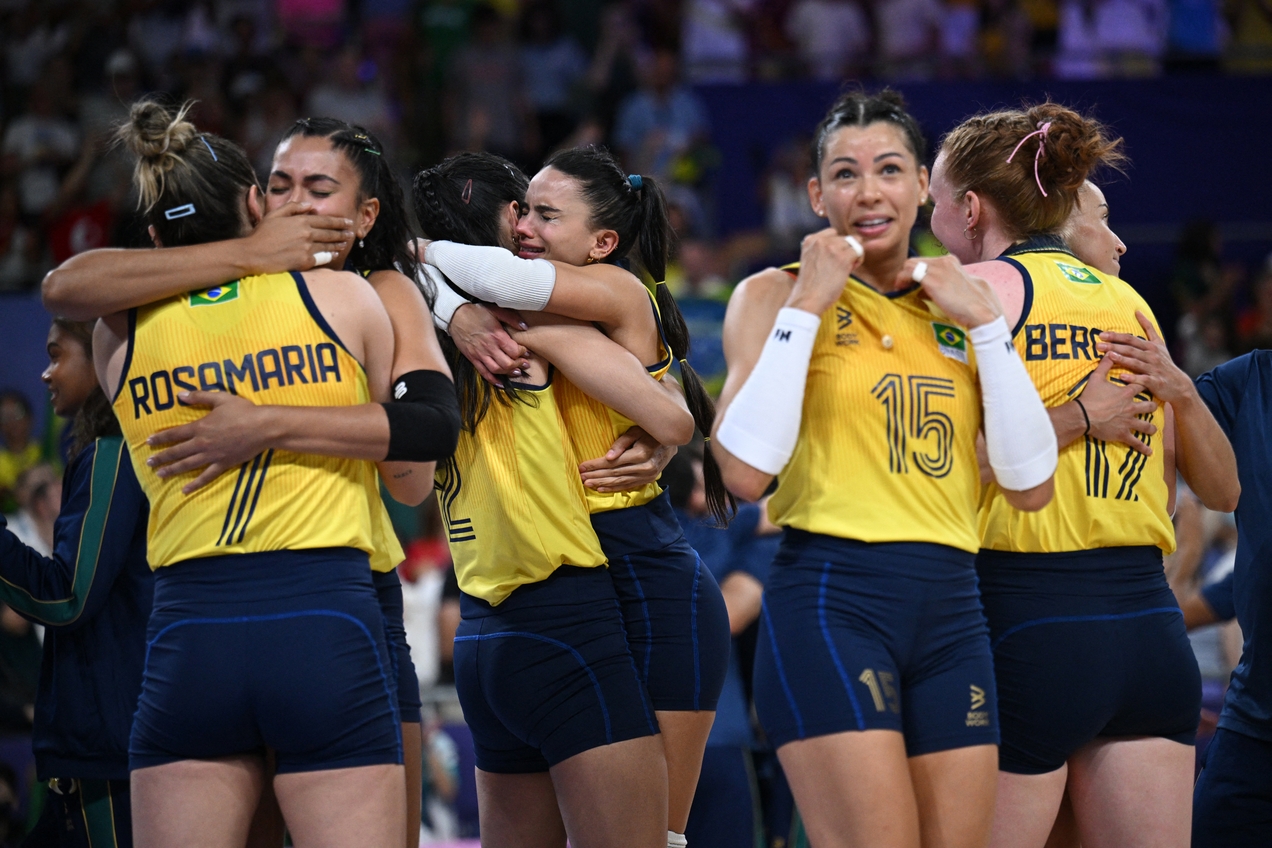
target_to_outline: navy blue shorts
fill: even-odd
[[[904,733],[908,756],[998,742],[995,688],[988,633],[977,590],[973,554],[947,547],[922,543],[866,543],[787,529],[766,584],[755,663],[754,696],[758,716],[774,748],[796,740],[847,731],[886,729]]]
[[[402,723],[422,723],[419,680],[413,663],[404,625],[404,611],[402,587],[398,573],[395,569],[388,572],[372,572],[372,579],[383,616],[384,633],[390,656],[391,673],[397,687],[399,716]]]
[[[208,759],[275,749],[279,773],[403,762],[396,688],[383,635],[383,617],[372,586],[367,554],[344,548],[234,555],[188,560],[157,570],[142,689],[130,739],[131,770],[186,759]]]
[[[1202,771],[1195,785],[1192,825],[1192,848],[1242,848],[1272,845],[1272,743],[1221,727],[1217,732],[1207,751]]]
[[[656,710],[679,711],[715,710],[727,671],[730,639],[727,609],[716,581],[684,537],[666,491],[647,504],[592,515],[592,523],[610,565],[609,571],[621,605],[630,650]]]
[[[1192,745],[1199,718],[1201,687],[1199,672],[1178,605],[1165,580],[1160,549],[1153,547],[1123,547],[1065,553],[1025,554],[984,551],[976,558],[982,597],[990,627],[999,697],[1001,731],[1000,770],[1020,774],[1042,774],[1059,768],[1080,748],[1098,737],[1159,736]]]
[[[477,767],[491,773],[539,773],[585,750],[658,733],[652,708],[629,651],[612,582],[604,567],[588,568],[561,566],[545,581],[520,586],[497,607],[467,594],[461,595],[461,620],[455,640],[454,656],[457,693],[474,740]]]

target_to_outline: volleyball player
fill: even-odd
[[[625,174],[612,155],[598,148],[582,148],[555,153],[531,181],[525,195],[526,212],[517,222],[518,256],[504,250],[434,242],[424,247],[424,257],[467,294],[503,307],[549,313],[595,323],[612,339],[634,353],[659,380],[677,359],[697,428],[710,433],[713,413],[710,397],[686,360],[690,336],[668,287],[657,285],[655,303],[637,276],[616,264],[631,257],[657,281],[664,276],[671,233],[663,191],[653,178]],[[588,507],[622,605],[628,640],[657,714],[666,750],[669,788],[668,845],[681,845],[716,705],[727,669],[729,649],[728,615],[717,583],[686,541],[666,493],[653,481],[614,492],[587,488]],[[601,457],[634,423],[580,391],[567,379],[555,389],[569,435],[579,458]],[[708,470],[708,500],[718,521],[726,519],[726,495],[713,462]],[[438,191],[415,194],[432,203],[443,202]],[[462,206],[461,184],[445,202]],[[530,323],[540,319],[523,312]]]
[[[929,187],[921,133],[897,94],[846,93],[831,108],[815,132],[810,201],[832,227],[805,238],[798,271],[771,269],[744,280],[729,301],[724,340],[729,370],[713,445],[731,491],[756,500],[778,475],[769,514],[786,531],[765,589],[755,673],[756,710],[787,776],[813,844],[819,846],[983,846],[992,818],[998,733],[990,646],[976,588],[977,435],[983,422],[990,462],[1018,507],[1037,510],[1050,500],[1056,447],[1046,414],[1014,349],[997,299],[986,282],[964,274],[954,259],[907,260],[910,232]]]
[[[195,393],[185,402],[214,407],[214,415],[155,436],[153,446],[177,444],[151,459],[163,476],[201,469],[188,491],[270,448],[292,448],[317,454],[359,448],[353,458],[382,459],[390,451],[429,461],[449,455],[458,433],[458,416],[448,369],[432,331],[427,303],[413,282],[415,259],[407,244],[410,234],[403,196],[378,142],[368,131],[331,118],[304,118],[292,124],[276,150],[265,198],[266,209],[278,215],[286,203],[322,221],[348,221],[349,239],[335,244],[320,241],[331,269],[352,268],[367,277],[390,315],[396,341],[392,375],[404,388],[394,399],[405,402],[382,411],[369,405],[356,429],[335,426],[341,418],[292,410],[257,410],[229,397]],[[234,273],[208,255],[215,244],[157,251],[168,265],[196,263],[197,275],[163,278],[136,267],[134,252],[102,251],[69,265],[56,284],[55,302],[77,297],[81,287],[100,310],[118,306],[122,298],[131,307],[225,280],[217,274]],[[379,559],[373,578],[382,605],[398,688],[407,778],[407,848],[418,843],[422,780],[422,752],[419,687],[402,620],[402,591],[395,569],[402,556]],[[405,503],[419,503],[432,492],[432,470],[401,467],[387,482],[394,495]],[[248,257],[261,245],[254,234],[233,241]],[[267,255],[254,259],[271,271],[285,270],[282,256]],[[397,444],[390,444],[385,415],[400,416]]]
[[[562,375],[536,355],[522,374],[499,389],[480,379],[473,366],[456,351],[450,356],[460,387],[465,429],[454,459],[438,472],[440,500],[460,588],[462,617],[455,645],[456,684],[477,751],[479,805],[483,844],[558,847],[567,839],[579,846],[662,846],[666,841],[667,779],[662,744],[648,695],[629,650],[613,582],[603,568],[607,560],[591,524],[572,440],[568,437],[558,390]],[[426,236],[448,239],[447,247],[484,243],[511,258],[526,178],[504,161],[488,154],[462,154],[416,176],[416,212]],[[688,440],[693,420],[674,421],[663,407],[669,395],[633,355],[585,324],[546,320],[520,337],[531,350],[543,350],[544,335],[567,336],[586,367],[564,372],[582,389],[664,441]],[[628,361],[639,379],[630,385],[615,382],[605,373]]]
[[[70,457],[64,477],[61,511],[55,527],[53,555],[45,557],[20,542],[0,519],[0,601],[45,628],[39,689],[36,695],[33,738],[37,778],[50,786],[43,810],[24,844],[34,846],[132,846],[128,774],[128,739],[141,685],[146,625],[153,597],[153,577],[146,559],[147,502],[136,479],[114,415],[97,381],[92,358],[92,325],[56,318],[50,328],[47,345],[50,363],[43,375],[55,414],[72,419]]]
[[[306,402],[338,406],[388,399],[392,327],[370,285],[356,276],[327,271],[235,281],[102,319],[93,342],[99,380],[108,388],[142,488],[150,501],[148,556],[157,576],[142,691],[130,742],[133,823],[138,842],[150,845],[242,845],[261,790],[264,747],[277,753],[275,792],[294,839],[304,845],[391,844],[404,842],[404,781],[395,685],[367,560],[384,554],[381,527],[367,494],[375,484],[375,469],[364,461],[322,458],[274,449],[187,497],[180,490],[187,476],[159,478],[146,462],[152,432],[202,415],[179,402],[177,390],[211,385],[282,405]],[[262,218],[254,172],[240,148],[193,126],[152,101],[135,104],[121,135],[138,157],[136,181],[156,243],[175,245],[240,236]]]
[[[1016,346],[1047,405],[1061,450],[1054,502],[1036,514],[1018,511],[993,484],[981,504],[978,573],[994,646],[1003,736],[993,845],[1043,845],[1067,782],[1084,846],[1185,845],[1188,839],[1188,795],[1200,698],[1199,676],[1179,611],[1165,580],[1160,557],[1175,547],[1167,503],[1174,470],[1166,467],[1167,445],[1174,445],[1180,471],[1207,507],[1230,510],[1239,491],[1231,447],[1185,376],[1179,370],[1151,386],[1142,376],[1116,377],[1117,391],[1137,396],[1140,422],[1106,421],[1084,402],[1088,393],[1109,392],[1110,370],[1125,363],[1103,353],[1107,339],[1142,335],[1157,356],[1168,358],[1146,304],[1127,284],[1079,261],[1057,235],[1077,203],[1079,190],[1097,164],[1121,162],[1120,146],[1097,122],[1050,102],[1032,108],[979,115],[964,122],[945,137],[933,171],[933,232],[953,254],[994,285],[1004,303]],[[1164,402],[1173,408],[1175,433],[1164,431]]]

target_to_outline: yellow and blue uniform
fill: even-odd
[[[729,632],[727,610],[715,579],[685,538],[667,495],[654,481],[632,490],[606,493],[584,488],[592,525],[610,565],[609,569],[623,612],[629,646],[656,710],[714,710],[728,670]],[[563,377],[558,377],[556,391],[565,425],[575,456],[585,460],[604,456],[619,436],[636,423],[587,395]],[[673,363],[655,300],[651,304],[659,335],[659,359],[646,368],[654,379],[662,380]]]
[[[773,521],[786,530],[766,588],[756,662],[756,709],[773,745],[846,730],[889,729],[903,731],[910,756],[997,741],[994,686],[986,628],[975,586],[976,512],[980,480],[974,445],[982,420],[974,354],[963,330],[921,297],[917,286],[885,295],[851,277],[836,303],[823,314],[810,361],[797,446],[768,505]]]
[[[275,748],[279,773],[402,761],[396,692],[369,565],[392,568],[401,553],[389,535],[373,463],[269,449],[188,497],[180,492],[191,474],[161,480],[144,462],[154,452],[144,440],[155,431],[195,420],[203,413],[180,402],[179,390],[225,390],[259,403],[315,406],[355,405],[371,399],[364,370],[324,320],[300,274],[273,274],[239,280],[155,303],[130,312],[128,355],[113,403],[139,481],[151,504],[148,534],[150,565],[156,569],[155,602],[148,633],[147,665],[130,748],[132,768]]]
[[[994,651],[1002,729],[1000,769],[1033,775],[1058,769],[1077,749],[1098,736],[1159,735],[1191,745],[1199,716],[1200,678],[1179,610],[1163,574],[1162,555],[1175,549],[1175,538],[1167,506],[1163,445],[1164,413],[1160,405],[1148,416],[1157,432],[1139,437],[1153,452],[1147,457],[1130,447],[1085,436],[1060,450],[1053,501],[1037,513],[1014,510],[992,482],[983,491],[979,520],[982,548],[976,564]],[[1141,297],[1125,282],[1084,265],[1056,238],[1037,238],[1010,249],[1000,258],[1020,271],[1025,285],[1025,304],[1013,340],[1043,400],[1050,409],[1080,396],[1102,355],[1095,345],[1104,331],[1145,336],[1134,312],[1153,315]],[[1109,379],[1122,382],[1126,373],[1114,370]],[[1147,390],[1136,399],[1153,401]]]
[[[0,601],[45,628],[39,689],[36,697],[33,740],[38,780],[53,781],[42,815],[27,839],[33,844],[130,846],[132,842],[129,798],[128,747],[130,730],[140,691],[154,579],[146,559],[147,504],[120,438],[104,436],[72,457],[64,473],[61,509],[54,529],[54,551],[45,558],[18,540],[0,518]]]
[[[475,432],[462,432],[455,455],[437,471],[438,499],[461,593],[461,623],[454,642],[456,686],[466,719],[473,732],[478,768],[495,773],[539,772],[590,748],[657,733],[648,696],[633,664],[606,559],[592,526],[573,448],[565,429],[551,371],[546,385],[513,384],[522,396],[515,400],[495,398]]]
[[[388,555],[372,558],[372,580],[383,615],[384,633],[390,651],[391,671],[397,683],[399,713],[402,723],[420,723],[422,706],[418,675],[412,659],[404,623],[404,602],[401,581],[396,568],[403,558],[387,510],[378,510],[376,548]],[[368,278],[373,271],[356,269],[347,261],[344,269]],[[370,496],[371,504],[382,503],[378,487]]]

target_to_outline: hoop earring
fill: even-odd
[[[963,237],[969,241],[974,240],[977,238],[974,227],[970,228],[969,227],[965,227],[963,233]],[[971,233],[969,235],[969,228]]]

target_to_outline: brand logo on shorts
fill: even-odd
[[[1075,266],[1065,263],[1057,261],[1056,265],[1068,280],[1077,283],[1097,285],[1101,282],[1089,269],[1079,266]]]
[[[986,696],[984,690],[980,687],[971,684],[970,689],[971,702],[970,707],[973,710],[977,710],[984,706],[986,701]]]
[[[238,281],[234,281],[220,286],[214,287],[204,291],[189,293],[189,304],[191,307],[222,304],[237,299],[239,294]]]
[[[968,362],[966,348],[966,337],[964,331],[957,327],[932,321],[932,325],[939,350],[944,356],[961,362],[965,364]]]
[[[975,685],[970,685],[970,710],[967,714],[966,721],[966,727],[990,727],[990,712],[982,709],[986,705],[987,697],[984,689]]]

